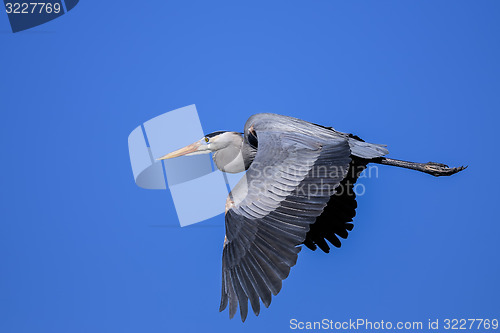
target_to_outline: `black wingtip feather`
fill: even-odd
[[[357,203],[355,194],[353,189],[358,177],[366,167],[368,161],[351,155],[352,160],[349,166],[349,170],[339,186],[337,187],[336,192],[330,199],[321,216],[317,218],[315,223],[311,225],[303,244],[310,249],[314,251],[318,246],[324,253],[330,253],[330,248],[325,240],[326,240],[336,247],[340,247],[341,243],[338,237],[345,239],[348,237],[348,232],[353,230],[353,224],[351,223],[356,214]],[[353,136],[358,140],[363,141],[357,137]]]

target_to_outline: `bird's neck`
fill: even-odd
[[[224,172],[231,173],[237,173],[242,172],[246,170],[245,163],[245,159],[242,148],[243,141],[237,143],[233,143],[223,148],[218,150],[213,153],[213,158],[214,162],[218,169]]]

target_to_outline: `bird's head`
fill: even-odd
[[[204,136],[203,138],[187,146],[165,155],[159,158],[159,160],[163,160],[183,156],[190,156],[211,153],[216,153],[228,147],[241,147],[242,139],[242,133],[227,131],[218,131]]]

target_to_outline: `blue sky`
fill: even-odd
[[[0,107],[3,125],[0,132],[2,185],[0,207],[0,332],[224,332],[288,331],[291,318],[304,321],[366,318],[373,321],[423,321],[450,318],[496,318],[500,317],[498,191],[498,125],[500,106],[500,3],[496,1],[254,1],[250,2],[220,1],[107,2],[86,0],[79,3],[71,12],[42,26],[12,35],[5,12],[0,13]],[[256,318],[251,314],[244,324],[218,312],[223,234],[223,215],[192,227],[180,228],[169,191],[142,190],[134,184],[127,148],[127,135],[138,125],[162,113],[195,103],[205,131],[241,130],[246,119],[256,112],[272,112],[293,116],[356,134],[368,141],[388,144],[390,157],[424,162],[431,161],[470,166],[465,172],[449,178],[437,178],[407,170],[380,166],[378,178],[363,179],[367,194],[359,198],[354,230],[341,248],[328,255],[304,249],[278,297]]]

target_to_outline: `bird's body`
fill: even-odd
[[[234,316],[239,305],[242,320],[246,319],[249,301],[256,316],[260,311],[260,300],[268,308],[272,297],[281,290],[282,282],[295,264],[302,244],[313,250],[318,247],[327,253],[331,249],[326,241],[339,248],[341,244],[339,238],[346,238],[348,233],[353,227],[352,222],[357,204],[353,187],[359,175],[370,162],[414,169],[438,176],[456,173],[464,168],[449,168],[445,165],[431,162],[424,164],[394,160],[383,157],[389,152],[383,145],[367,143],[356,136],[294,118],[275,114],[264,113],[251,116],[246,123],[243,132],[216,132],[191,145],[164,156],[166,158],[212,152],[215,165],[222,171],[234,173],[246,171],[239,183],[233,188],[226,202],[226,234],[223,247],[222,270],[222,287],[220,312],[229,305],[230,318]]]

